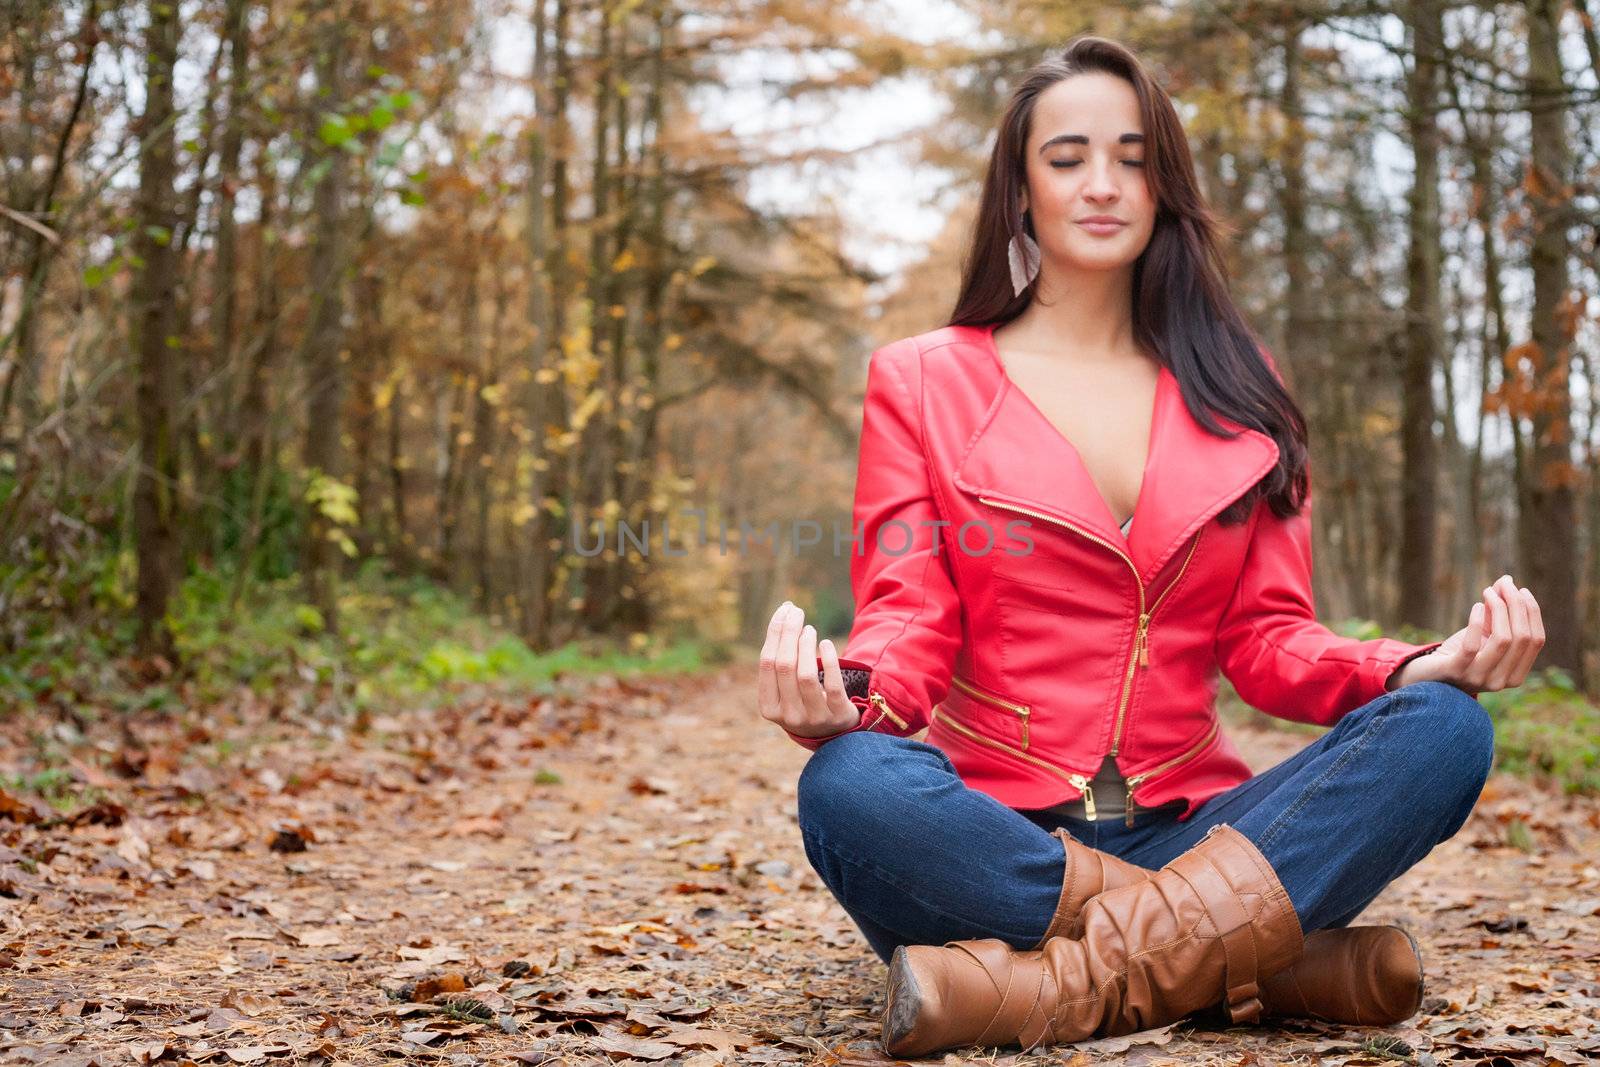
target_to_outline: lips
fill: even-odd
[[[1077,220],[1077,224],[1092,234],[1101,235],[1110,235],[1118,232],[1126,225],[1125,221],[1102,218],[1088,218]]]

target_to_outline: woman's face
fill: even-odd
[[[1026,151],[1026,187],[1021,206],[1028,211],[1044,262],[1069,270],[1110,270],[1130,266],[1145,249],[1154,227],[1155,205],[1146,185],[1142,123],[1133,86],[1121,78],[1098,71],[1070,76],[1046,89],[1036,100]],[[1114,224],[1096,225],[1095,218],[1116,220]]]

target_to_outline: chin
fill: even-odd
[[[1137,261],[1137,255],[1130,255],[1121,250],[1114,251],[1106,249],[1099,255],[1081,255],[1068,257],[1068,262],[1072,268],[1082,271],[1101,271],[1108,272],[1124,270],[1132,266]]]

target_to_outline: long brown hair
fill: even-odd
[[[1212,417],[1215,413],[1270,435],[1279,446],[1280,462],[1249,491],[1218,516],[1223,524],[1245,521],[1262,495],[1280,518],[1298,512],[1309,490],[1306,421],[1230,294],[1220,243],[1226,228],[1212,212],[1200,189],[1186,137],[1170,98],[1127,47],[1096,35],[1077,35],[1061,50],[1027,71],[1007,102],[989,162],[960,288],[948,325],[997,326],[1018,317],[1032,299],[1033,285],[1014,295],[1006,250],[1012,236],[1024,232],[1035,238],[1031,219],[1018,209],[1026,184],[1026,148],[1037,98],[1050,86],[1073,75],[1097,70],[1123,78],[1137,94],[1145,137],[1144,172],[1157,213],[1150,241],[1134,265],[1132,307],[1135,339],[1173,372],[1190,413],[1208,431],[1224,438],[1233,436]]]

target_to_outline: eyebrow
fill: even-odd
[[[1054,145],[1064,143],[1070,143],[1087,145],[1089,141],[1088,136],[1083,134],[1060,134],[1046,140],[1040,147],[1039,151],[1042,153]],[[1143,144],[1145,139],[1142,134],[1135,132],[1127,132],[1120,135],[1118,139],[1118,144],[1128,144],[1132,143]]]

